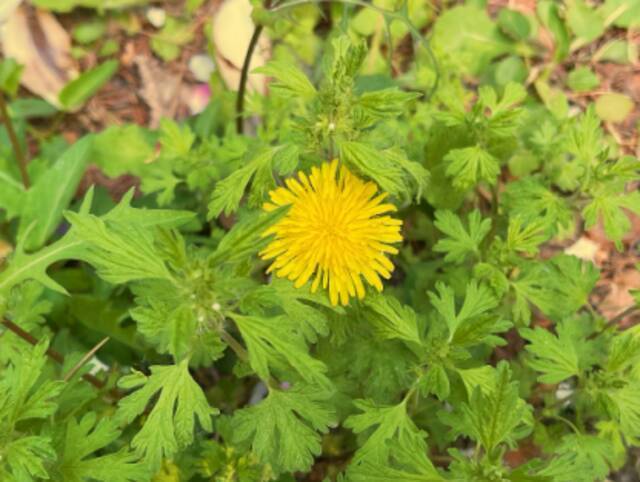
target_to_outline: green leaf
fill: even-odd
[[[468,403],[462,403],[459,413],[449,414],[444,420],[453,427],[455,432],[470,436],[480,444],[489,454],[502,443],[511,443],[526,434],[521,428],[531,424],[531,416],[530,407],[523,400],[518,397],[518,383],[511,380],[511,373],[508,363],[503,361],[499,363],[495,370],[494,381],[490,390],[482,391],[480,387],[476,387]]]
[[[118,70],[119,64],[117,60],[109,60],[94,68],[82,73],[78,78],[71,81],[60,91],[59,98],[60,103],[63,108],[70,111],[78,109],[104,85],[105,85]]]
[[[290,281],[275,278],[270,284],[253,291],[251,297],[257,297],[259,303],[268,309],[279,308],[286,314],[309,343],[314,343],[318,341],[318,335],[325,336],[329,333],[327,309],[336,314],[344,314],[344,309],[339,306],[333,306],[324,292],[311,293],[308,289],[295,287]]]
[[[351,167],[374,180],[380,187],[383,190],[394,196],[401,196],[405,189],[404,174],[401,168],[397,163],[393,162],[379,150],[367,144],[356,142],[342,142],[340,145],[340,156],[341,160]]]
[[[154,159],[154,149],[152,140],[146,131],[138,125],[125,125],[123,126],[111,126],[95,135],[91,154],[92,162],[96,163],[108,176],[113,177],[129,174],[140,176],[144,173],[148,162]]]
[[[80,44],[87,45],[96,41],[105,35],[107,28],[106,22],[99,20],[93,20],[80,23],[73,28],[72,35],[73,39]]]
[[[474,186],[479,182],[484,181],[491,185],[495,184],[500,171],[500,167],[496,158],[480,146],[471,146],[471,147],[452,149],[444,158],[449,164],[446,169],[446,174],[453,179],[453,186],[460,189],[468,189]]]
[[[279,220],[288,210],[288,206],[284,206],[269,212],[251,213],[242,218],[222,239],[214,252],[210,255],[209,260],[210,264],[233,263],[245,260],[259,251],[268,244],[270,238],[264,236],[265,230]]]
[[[425,374],[420,381],[420,386],[422,393],[427,394],[432,393],[440,400],[444,401],[450,395],[450,382],[446,371],[443,365],[439,363],[432,363],[428,368]]]
[[[465,299],[460,309],[456,311],[454,292],[453,289],[440,282],[436,284],[436,289],[437,293],[430,292],[428,293],[431,303],[435,309],[444,320],[448,328],[450,341],[458,342],[465,345],[474,341],[467,338],[469,336],[456,337],[458,330],[466,324],[475,323],[484,315],[497,305],[497,301],[490,289],[483,285],[480,285],[474,280],[467,285]],[[480,336],[475,342],[480,344],[487,333]],[[464,330],[460,334],[468,335],[470,333]]]
[[[159,141],[161,145],[163,157],[170,159],[183,159],[188,157],[196,138],[188,125],[181,126],[176,122],[166,118],[161,120],[159,132]]]
[[[623,28],[629,28],[640,24],[640,4],[639,4],[633,0],[605,0],[600,12],[602,17],[608,20],[606,22],[612,22],[615,26]]]
[[[9,265],[4,271],[0,272],[0,294],[8,294],[13,287],[27,280],[35,280],[47,287],[60,293],[66,294],[66,290],[46,274],[49,266],[56,262],[68,259],[81,259],[87,244],[72,233],[68,233],[60,240],[32,254],[25,254],[23,245],[19,242],[13,255],[10,259]]]
[[[73,418],[68,422],[64,436],[64,443],[60,460],[57,466],[61,481],[70,482],[82,482],[88,479],[105,482],[131,482],[148,480],[149,474],[145,466],[137,463],[138,457],[125,448],[113,453],[95,455],[95,453],[101,451],[119,438],[121,432],[113,420],[104,418],[98,421],[95,412],[87,412],[79,422]]]
[[[599,277],[599,272],[592,263],[582,261],[572,256],[560,255],[548,261],[523,264],[521,275],[511,283],[516,295],[516,301],[513,308],[515,320],[529,322],[530,312],[527,303],[530,302],[536,305],[541,311],[552,319],[559,320],[574,313],[587,302],[590,293]],[[563,303],[558,303],[557,299],[562,299]]]
[[[568,229],[574,224],[574,215],[566,200],[558,194],[552,191],[534,178],[526,177],[520,180],[508,183],[501,200],[511,216],[519,218],[523,224],[531,227],[543,225],[550,231],[555,233],[562,229]],[[537,240],[527,243],[531,248],[535,248]]]
[[[425,452],[421,450],[420,444],[419,446],[398,447],[393,449],[393,457],[395,464],[382,463],[369,461],[364,461],[358,465],[351,464],[348,469],[348,480],[358,482],[440,482],[448,480],[441,476],[428,458]]]
[[[576,36],[586,43],[588,43],[598,38],[604,33],[605,27],[603,18],[599,16],[595,10],[585,4],[583,0],[571,0],[568,2],[567,17],[567,24]]]
[[[0,171],[0,183],[3,187],[0,191],[0,211],[5,212],[5,219],[9,221],[15,217],[19,216],[22,210],[26,195],[23,185],[5,172]]]
[[[202,329],[206,322],[199,322],[198,317],[190,303],[186,303],[175,290],[174,286],[168,283],[152,283],[145,285],[140,285],[133,288],[138,306],[130,310],[131,317],[136,321],[138,330],[159,353],[169,353],[177,360],[181,360],[186,356],[191,355],[191,365],[196,366],[214,361],[222,356],[226,347],[215,330]]]
[[[504,37],[500,35],[498,29],[488,16],[484,9],[474,5],[465,5],[448,9],[438,17],[433,30],[432,42],[434,50],[438,52],[445,52],[460,73],[475,75],[481,72],[489,63],[494,58],[509,51],[511,47]]]
[[[364,305],[372,311],[369,320],[374,326],[379,335],[384,339],[399,339],[407,342],[412,343],[416,346],[421,346],[422,342],[415,312],[408,306],[404,306],[396,299],[389,296],[378,294],[366,296]]]
[[[155,246],[153,237],[149,230],[133,224],[111,221],[107,221],[90,214],[82,214],[67,212],[66,216],[73,228],[78,238],[84,241],[88,247],[84,259],[96,267],[100,276],[107,281],[116,284],[122,284],[132,281],[148,279],[160,279],[173,280],[172,276]]]
[[[516,10],[512,10],[507,8],[500,9],[498,16],[498,25],[500,29],[512,38],[516,40],[525,40],[530,36],[531,32],[530,23],[526,16]]]
[[[525,223],[519,216],[510,217],[507,233],[507,241],[506,246],[508,250],[518,253],[535,254],[538,252],[538,246],[548,240],[549,236],[548,230],[544,223],[544,219],[537,218],[529,223]]]
[[[561,456],[565,455],[574,457],[574,464],[588,468],[590,476],[590,480],[604,480],[610,472],[610,465],[612,464],[613,450],[610,442],[605,439],[591,435],[577,433],[564,435],[559,446],[554,452]]]
[[[600,81],[596,74],[588,67],[582,66],[571,71],[568,76],[567,80],[567,84],[574,92],[587,92],[591,91],[600,85]]]
[[[176,59],[181,54],[181,47],[190,42],[193,38],[194,32],[190,23],[181,21],[173,17],[168,17],[164,25],[161,30],[153,35],[151,39],[151,47],[153,51],[165,61],[169,62]]]
[[[233,313],[229,315],[236,323],[247,346],[249,357],[249,362],[254,371],[265,381],[269,380],[274,369],[286,369],[287,366],[294,370],[304,381],[327,387],[332,385],[325,374],[327,368],[323,363],[310,356],[304,338],[296,325],[298,323],[286,316],[280,316],[269,318],[254,316],[245,316]]]
[[[532,355],[528,362],[528,366],[543,374],[538,377],[542,383],[558,383],[564,380],[582,373],[578,356],[579,350],[577,344],[586,342],[585,340],[577,339],[572,331],[564,324],[557,324],[557,337],[549,331],[542,328],[528,329],[521,329],[520,334],[531,343],[526,346],[527,351]]]
[[[544,26],[548,28],[554,37],[555,43],[555,52],[554,56],[555,60],[561,60],[565,58],[569,51],[569,35],[564,22],[560,15],[558,5],[555,0],[539,0],[536,5],[537,14]]]
[[[249,182],[254,178],[254,183],[252,195],[255,199],[256,203],[263,200],[265,192],[275,185],[272,176],[272,162],[275,151],[272,149],[265,149],[253,157],[253,159],[242,167],[236,170],[230,175],[216,184],[209,206],[209,218],[215,218],[224,212],[225,215],[229,215],[237,210]],[[255,183],[258,178],[261,182]]]
[[[640,215],[640,192],[634,191],[627,193],[616,188],[616,186],[602,188],[594,193],[593,198],[585,207],[582,212],[585,220],[585,228],[593,227],[600,220],[602,220],[605,232],[608,238],[615,242],[619,250],[622,246],[621,239],[628,232],[631,227],[631,222],[623,209],[628,209]]]
[[[363,108],[366,113],[376,119],[381,119],[399,116],[407,111],[407,104],[421,95],[413,92],[405,92],[395,88],[389,88],[363,93],[358,99],[358,105]]]
[[[407,413],[406,400],[397,405],[388,406],[379,405],[372,401],[364,400],[355,400],[354,404],[362,413],[351,415],[343,424],[358,434],[364,433],[368,434],[365,442],[357,451],[351,463],[356,464],[365,461],[383,463],[389,459],[391,449],[396,445],[404,448],[413,447],[416,451],[426,453],[427,447],[425,440],[425,433],[418,429]]]
[[[8,474],[13,477],[7,480],[23,481],[32,481],[35,477],[46,479],[50,478],[44,465],[55,459],[56,454],[51,445],[51,438],[44,436],[25,436],[7,443],[2,449],[3,458],[0,462],[0,475],[4,475],[3,464],[8,465]]]
[[[480,212],[476,209],[468,214],[467,219],[468,231],[460,217],[448,210],[440,210],[436,211],[436,218],[434,223],[437,228],[447,236],[441,239],[434,245],[433,250],[437,252],[446,253],[445,257],[445,261],[456,263],[461,263],[470,255],[478,256],[481,243],[491,228],[491,218],[482,219]]]
[[[615,123],[624,121],[634,108],[634,102],[630,97],[624,94],[613,92],[606,93],[598,97],[595,103],[595,110],[599,117],[604,121],[613,122]]]
[[[623,388],[615,390],[607,390],[607,394],[613,405],[614,409],[613,417],[619,423],[621,430],[630,437],[636,437],[640,436],[640,386],[637,381],[627,383]]]
[[[0,425],[4,426],[5,431],[11,432],[17,423],[26,420],[47,418],[57,410],[57,405],[53,400],[60,394],[64,387],[64,382],[56,380],[51,380],[38,383],[40,377],[47,361],[46,352],[48,348],[48,341],[42,341],[28,351],[16,366],[10,366],[4,369],[3,377],[0,381]]]
[[[157,399],[141,429],[134,437],[131,444],[138,454],[145,457],[145,461],[152,470],[158,470],[164,457],[170,458],[193,442],[196,416],[203,429],[209,432],[213,430],[211,417],[219,412],[210,406],[202,390],[189,374],[189,360],[185,359],[176,365],[166,366],[151,366],[151,376],[146,376],[139,372],[123,377],[118,384],[123,389],[138,389],[120,400],[116,415],[123,423],[130,424],[138,415],[142,414],[153,399]]]
[[[58,160],[44,173],[37,180],[27,193],[22,212],[19,235],[24,237],[24,249],[31,251],[42,247],[58,227],[63,217],[63,213],[73,198],[87,166],[92,140],[92,136],[86,136],[66,150]]]
[[[469,397],[471,397],[477,386],[483,392],[488,393],[492,387],[494,379],[494,368],[488,365],[479,367],[466,369],[458,368],[456,370],[462,380]]]
[[[262,463],[271,465],[277,473],[308,470],[322,450],[320,432],[325,434],[334,422],[335,415],[327,403],[330,393],[320,391],[309,385],[297,385],[288,390],[270,389],[267,397],[257,405],[239,410],[234,413],[232,420],[234,442],[238,443],[250,441],[252,450]]]
[[[16,95],[18,89],[23,68],[12,58],[7,58],[0,61],[0,91],[4,92],[12,97]]]
[[[273,77],[276,81],[270,83],[270,88],[273,92],[286,97],[302,98],[306,101],[310,101],[317,95],[317,91],[306,75],[299,69],[290,62],[278,61],[269,61],[265,66],[255,69],[254,72]]]

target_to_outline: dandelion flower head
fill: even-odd
[[[385,203],[386,193],[378,193],[377,184],[360,179],[335,160],[320,167],[313,167],[309,176],[300,171],[297,179],[286,179],[286,187],[280,187],[270,192],[271,202],[267,202],[264,207],[268,212],[286,205],[292,206],[284,217],[264,232],[265,236],[274,235],[274,239],[260,254],[263,259],[273,261],[268,271],[294,282],[298,289],[313,277],[311,289],[314,293],[321,286],[328,290],[331,303],[347,305],[351,297],[363,298],[365,294],[364,280],[379,291],[383,289],[381,278],[389,279],[394,268],[387,255],[399,252],[390,244],[402,241],[400,230],[403,221],[392,218],[387,214],[397,210],[393,204]]]

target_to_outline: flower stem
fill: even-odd
[[[0,91],[0,116],[2,121],[5,126],[17,160],[23,184],[27,190],[30,186],[30,181],[27,169],[27,158],[21,147],[10,117],[8,111],[6,101],[3,94]]]
[[[236,101],[236,130],[238,134],[243,134],[244,130],[244,101],[246,89],[246,85],[248,80],[248,73],[254,51],[264,26],[259,24],[255,26],[253,34],[250,40],[249,45],[244,60],[242,68],[240,81]]]

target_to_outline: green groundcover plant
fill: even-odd
[[[422,2],[399,5],[389,1],[372,9],[361,5],[255,7],[254,18],[274,40],[273,60],[259,71],[271,79],[267,96],[248,92],[238,131],[234,93],[216,90],[206,111],[181,123],[165,118],[157,131],[133,125],[113,126],[68,146],[60,137],[41,138],[37,155],[20,178],[20,148],[31,121],[19,99],[8,103],[14,127],[0,131],[0,234],[13,248],[0,267],[0,481],[285,481],[298,479],[360,481],[601,481],[626,463],[630,448],[640,445],[640,333],[635,327],[622,331],[592,308],[588,298],[601,274],[592,263],[558,251],[540,250],[549,241],[567,240],[599,222],[620,251],[630,226],[627,210],[640,214],[640,193],[628,187],[640,179],[638,160],[623,154],[604,132],[594,106],[577,113],[544,81],[533,90],[525,88],[516,67],[533,57],[530,29],[541,21],[557,36],[557,61],[570,34],[552,2],[542,2],[535,20],[505,8],[495,21],[475,1],[453,7],[433,19]],[[107,175],[132,174],[141,180],[138,195],[132,190],[116,201],[100,186],[78,195],[79,182],[89,164],[99,165]],[[400,69],[386,54],[402,39],[412,47],[412,62]],[[20,69],[6,60],[2,70],[4,95],[14,96]],[[320,39],[312,31],[325,13],[331,12],[334,24]],[[508,463],[507,452],[529,447],[524,463]],[[433,22],[427,44],[419,29]]]

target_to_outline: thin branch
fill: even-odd
[[[106,337],[102,340],[87,353],[81,359],[64,377],[64,381],[69,381],[77,372],[81,368],[86,364],[88,360],[92,358],[98,350],[104,346],[110,339],[109,337]]]
[[[21,147],[10,117],[8,111],[6,102],[3,94],[0,91],[0,116],[2,121],[5,126],[17,160],[23,184],[27,190],[30,186],[30,181],[27,169],[27,158]]]
[[[39,341],[32,335],[11,321],[4,319],[1,322],[5,327],[18,336],[32,345],[37,345]],[[98,389],[104,389],[105,383],[96,377],[90,374],[85,374],[81,377]],[[62,365],[64,362],[64,356],[58,352],[50,348],[45,352],[51,359]]]
[[[631,314],[635,311],[639,309],[639,305],[635,304],[628,307],[610,320],[598,331],[590,335],[587,339],[589,340],[593,339],[597,337],[611,328],[615,326],[626,317]]]

